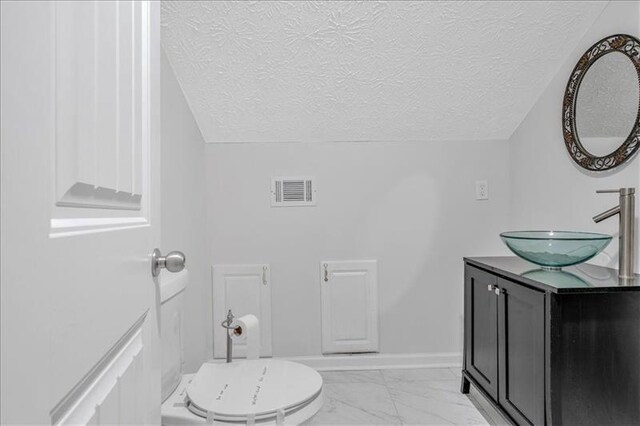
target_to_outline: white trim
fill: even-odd
[[[54,408],[51,412],[51,425],[61,425],[88,424],[90,419],[97,413],[99,418],[99,409],[107,397],[113,392],[119,392],[120,380],[136,362],[140,362],[143,348],[142,327],[148,312],[145,312],[124,335],[105,355],[92,369]],[[138,383],[141,378],[136,375],[134,383]],[[139,374],[139,371],[134,370],[133,374]],[[140,389],[132,389],[137,392]]]
[[[81,182],[75,182],[60,198],[56,203],[56,206],[63,207],[96,208],[100,209],[121,210],[141,210],[141,205],[142,195],[110,188],[105,188]],[[116,179],[121,178],[117,174]]]
[[[147,219],[143,217],[113,217],[109,218],[82,218],[50,219],[50,231],[49,238],[55,238],[64,237],[94,233],[99,232],[145,227],[149,226]]]
[[[181,271],[176,273],[166,274],[162,274],[158,277],[160,294],[160,302],[163,304],[178,294],[185,290],[186,287],[189,282],[190,278],[188,269],[186,267]]]
[[[335,355],[300,357],[293,357],[283,358],[288,360],[301,363],[320,371],[361,370],[380,369],[432,368],[453,367],[457,367],[461,366],[462,353],[415,353],[411,354],[369,354]]]
[[[308,356],[286,357],[274,357],[276,358],[304,364],[318,371],[368,370],[381,369],[437,368],[461,367],[462,363],[462,354],[458,352],[453,353],[417,353],[395,354],[367,354]],[[225,360],[216,359],[208,362],[225,362]]]

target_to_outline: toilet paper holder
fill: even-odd
[[[226,320],[222,321],[221,326],[228,330],[232,330],[239,335],[241,331],[240,327],[235,327],[231,325],[234,319],[234,315],[233,315],[231,310],[228,310],[228,312]],[[233,343],[229,332],[227,332],[227,337],[226,342],[227,346],[226,355],[226,362],[231,364],[232,360]]]

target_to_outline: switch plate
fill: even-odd
[[[489,198],[489,193],[488,182],[485,180],[478,180],[480,181],[476,181],[476,200],[488,200]]]

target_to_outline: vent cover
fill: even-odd
[[[275,207],[316,206],[316,189],[313,177],[299,177],[276,177],[272,179],[272,200],[271,205]]]

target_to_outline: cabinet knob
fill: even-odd
[[[490,291],[490,292],[495,290],[496,288],[497,290],[497,286],[490,284],[487,286],[487,290]]]
[[[496,286],[494,291],[496,295],[505,294],[506,292],[506,290],[504,289],[502,289]]]

